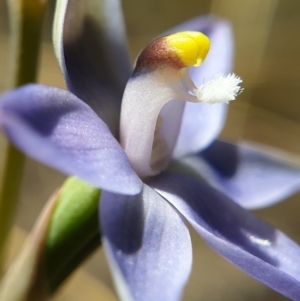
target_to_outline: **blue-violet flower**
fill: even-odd
[[[191,269],[192,253],[190,237],[185,222],[189,222],[204,240],[219,254],[250,275],[282,294],[294,300],[300,300],[300,247],[282,233],[259,219],[245,209],[264,207],[279,201],[299,189],[300,171],[285,161],[243,144],[233,144],[215,140],[222,128],[227,108],[225,103],[208,104],[232,100],[239,92],[240,79],[231,73],[233,50],[231,28],[226,21],[212,17],[199,17],[178,26],[154,41],[142,51],[132,73],[126,51],[122,15],[118,0],[91,1],[58,0],[54,29],[54,43],[60,66],[69,91],[41,85],[28,85],[2,95],[0,101],[0,126],[12,142],[28,155],[67,174],[75,175],[102,189],[99,213],[104,246],[121,300],[156,301],[168,301],[179,300]],[[166,171],[171,161],[178,167],[176,172]]]

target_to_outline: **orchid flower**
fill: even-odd
[[[0,101],[0,125],[7,137],[26,154],[69,175],[74,175],[102,189],[99,212],[104,247],[120,299],[125,300],[179,300],[191,270],[192,260],[191,239],[186,225],[187,221],[215,251],[251,276],[293,300],[300,300],[300,247],[284,234],[259,219],[245,209],[263,207],[279,201],[298,190],[300,183],[300,171],[285,161],[243,144],[232,144],[216,140],[225,120],[228,101],[236,97],[239,92],[240,79],[231,73],[233,52],[231,27],[226,21],[211,17],[199,17],[182,24],[150,43],[141,53],[132,72],[126,50],[122,16],[118,0],[94,1],[57,1],[54,37],[56,54],[69,91],[41,85],[28,85],[2,95]],[[181,166],[174,172],[168,171],[170,165]]]

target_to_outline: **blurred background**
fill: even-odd
[[[300,156],[300,143],[299,139],[300,127],[300,41],[299,37],[300,19],[300,0],[294,0],[173,0],[146,0],[140,1],[122,0],[128,36],[128,43],[132,59],[154,36],[179,23],[201,14],[212,14],[226,18],[232,23],[235,32],[236,48],[235,72],[243,79],[244,92],[230,106],[226,125],[221,135],[224,139],[235,140],[246,139],[288,151]],[[232,266],[212,251],[192,232],[194,251],[194,262],[192,274],[182,299],[187,301],[236,300],[288,300],[259,283]],[[9,260],[15,256],[43,205],[55,188],[63,182],[65,176],[27,158],[16,222],[12,237]],[[76,300],[117,300],[113,292],[112,283],[103,252],[99,250],[87,260],[81,270],[72,277],[54,299],[58,301]],[[279,204],[267,209],[255,211],[257,215],[283,231],[300,244],[300,193]],[[46,20],[39,76],[39,83],[65,88],[64,83],[54,57],[51,42],[51,24],[54,1],[49,1],[49,9]],[[7,88],[7,73],[9,54],[9,33],[5,0],[0,0],[0,93]],[[3,150],[7,141],[0,132],[0,169],[4,160]]]

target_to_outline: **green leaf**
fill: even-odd
[[[62,188],[61,193],[51,220],[46,241],[46,272],[49,291],[53,293],[58,287],[78,266],[86,258],[100,245],[100,237],[98,217],[98,206],[100,194],[100,190],[83,181],[73,177],[67,179]]]

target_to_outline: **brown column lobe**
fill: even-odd
[[[177,54],[174,48],[169,46],[165,37],[161,37],[151,43],[143,50],[138,59],[135,68],[133,72],[133,76],[141,75],[139,74],[153,71],[159,68],[169,68],[179,70],[186,67],[180,59]]]

